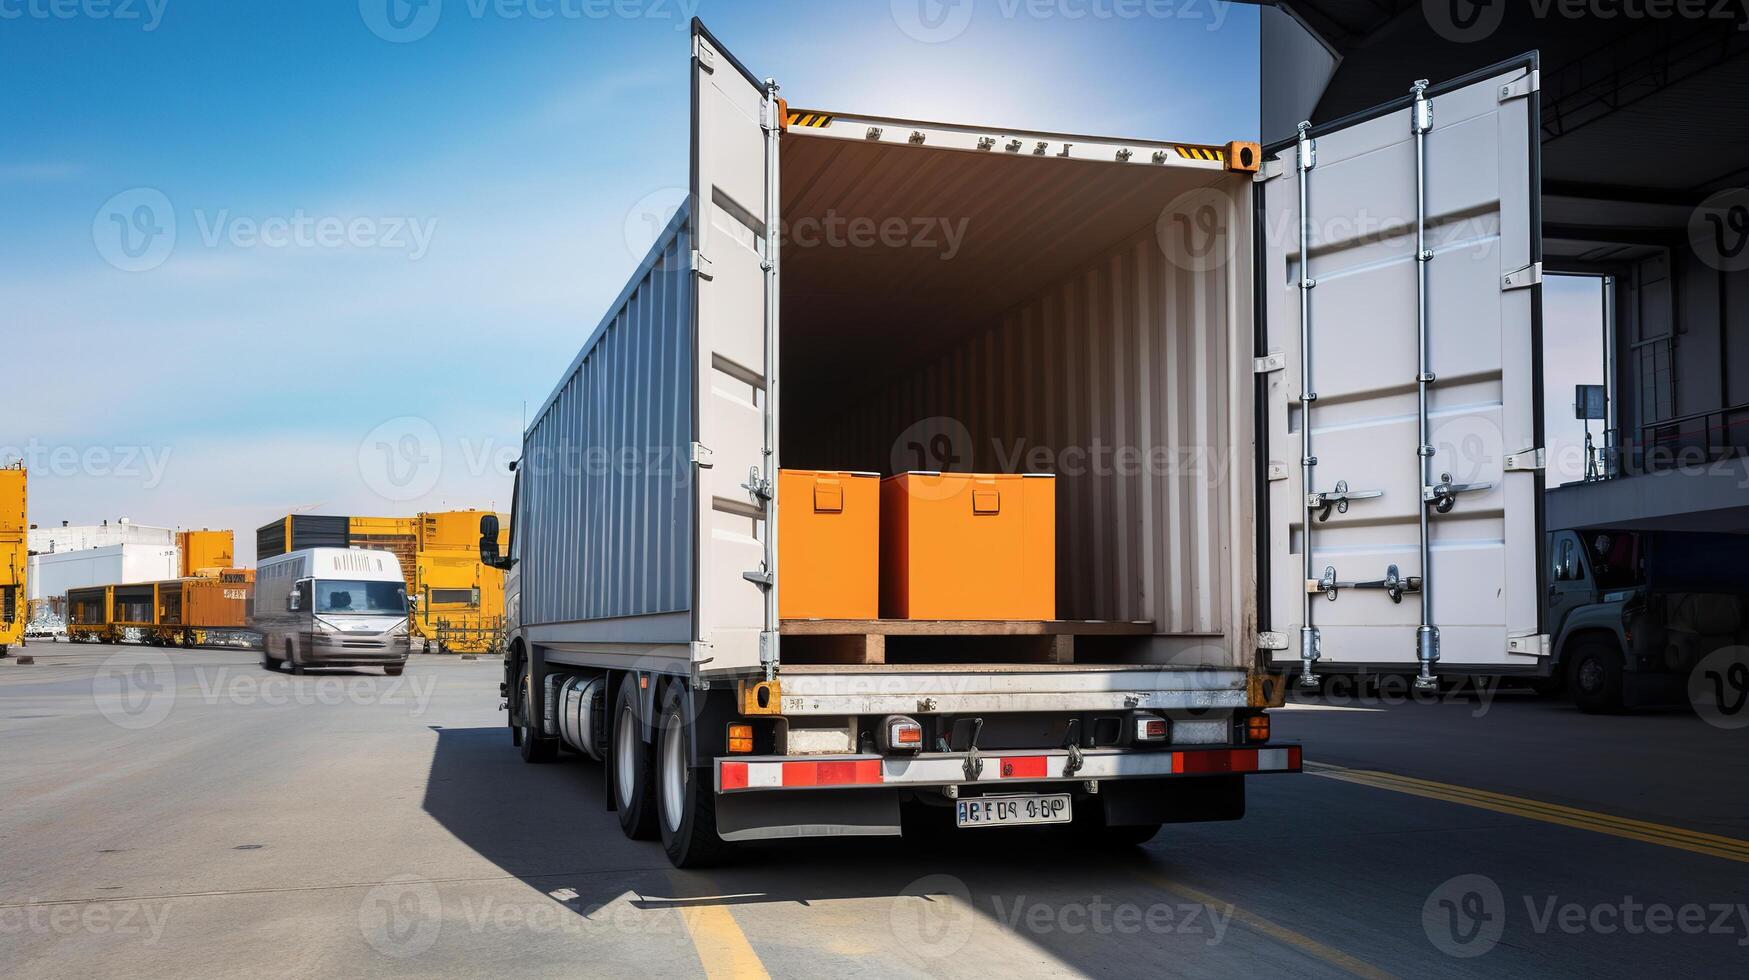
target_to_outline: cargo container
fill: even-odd
[[[427,652],[481,653],[496,652],[501,648],[504,595],[502,571],[482,565],[477,551],[479,514],[475,513],[474,549],[464,553],[447,550],[421,551],[417,554],[415,580],[416,612],[414,633],[426,641]]]
[[[873,619],[879,616],[881,549],[880,487],[875,473],[831,472],[784,469],[779,474],[776,491],[781,502],[780,563],[789,571],[788,586],[781,594],[780,617],[786,619]]]
[[[416,595],[415,569],[420,518],[370,517],[353,516],[348,518],[347,547],[386,551],[395,555],[403,571],[409,597]]]
[[[911,820],[980,828],[1049,814],[1119,843],[1148,839],[1165,822],[1241,818],[1247,774],[1299,770],[1300,747],[1271,742],[1267,711],[1294,672],[1312,681],[1324,653],[1414,673],[1428,687],[1442,655],[1470,664],[1535,658],[1539,646],[1537,338],[1540,251],[1535,202],[1537,71],[1533,56],[1436,87],[1273,148],[1073,135],[790,107],[693,22],[691,192],[524,432],[507,555],[499,555],[496,518],[483,519],[482,557],[509,569],[504,687],[513,739],[528,762],[550,760],[561,744],[602,762],[606,793],[630,837],[659,836],[676,865],[707,863],[734,841],[806,835],[899,833]],[[883,620],[867,625],[861,655],[821,657],[793,641],[822,627],[780,617],[785,577],[773,486],[779,467],[1055,474],[1057,619],[993,623]],[[992,640],[1041,637],[1036,659]]]
[[[27,504],[27,470],[20,464],[0,468],[0,656],[4,656],[11,646],[23,643],[29,618],[29,570]]]
[[[351,518],[341,516],[310,515],[293,514],[264,525],[257,530],[257,563],[296,550],[317,547],[348,547],[350,539]]]
[[[204,529],[197,531],[179,531],[175,537],[179,555],[179,577],[194,577],[213,573],[217,570],[235,566],[234,544],[234,532],[227,530],[216,531]]]
[[[235,643],[246,627],[253,586],[240,582],[227,582],[215,577],[190,577],[158,582],[111,584],[70,589],[67,595],[68,613],[66,631],[71,640],[116,643],[134,637],[149,645],[192,647]]]

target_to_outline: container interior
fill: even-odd
[[[1230,409],[1235,364],[1250,367],[1249,174],[947,150],[801,136],[782,142],[781,459],[785,468],[1055,473],[1057,480],[1057,613],[1059,619],[1149,621],[1153,636],[1102,640],[1111,658],[1229,664],[1234,606],[1235,479],[1251,465],[1232,451],[1238,427]],[[1161,247],[1188,220],[1221,241],[1214,257]]]

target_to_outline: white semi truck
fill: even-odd
[[[499,554],[496,516],[482,519],[482,559],[508,571],[504,697],[512,738],[528,762],[550,761],[563,746],[597,761],[626,834],[661,839],[676,866],[710,862],[739,840],[1062,822],[1114,843],[1147,840],[1163,823],[1241,818],[1247,776],[1300,770],[1301,747],[1271,741],[1267,712],[1293,675],[1314,681],[1320,657],[1408,672],[1432,686],[1442,657],[1477,666],[1547,656],[1539,624],[1537,70],[1534,56],[1435,87],[1273,148],[1070,135],[796,108],[693,23],[691,192],[525,430],[507,554]],[[1053,472],[1057,478],[1057,621],[1003,625],[870,620],[843,644],[817,623],[779,618],[778,465],[805,469]]]

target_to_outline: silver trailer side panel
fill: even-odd
[[[689,237],[684,206],[671,222],[526,431],[517,526],[522,557],[522,621],[539,639],[561,635],[541,627],[574,623],[561,634],[572,641],[688,642],[693,563],[692,486],[689,450],[692,421],[692,298]]]

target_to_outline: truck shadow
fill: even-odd
[[[614,813],[606,809],[602,767],[566,753],[555,765],[526,766],[512,747],[506,728],[435,728],[438,738],[423,805],[425,811],[475,852],[580,918],[618,921],[629,909],[656,914],[724,906],[748,907],[742,921],[767,922],[758,907],[790,907],[804,913],[826,903],[860,900],[877,903],[857,910],[854,941],[917,954],[920,967],[971,942],[1022,938],[1077,973],[1108,971],[1120,945],[1125,963],[1151,972],[1187,955],[1206,955],[1214,926],[1205,916],[1186,924],[1184,909],[1202,904],[1199,898],[1162,891],[1159,882],[1176,871],[1162,849],[1099,850],[1075,847],[1064,835],[1035,831],[974,831],[928,839],[874,838],[809,839],[744,845],[729,864],[699,872],[672,869],[659,843],[626,840]],[[1162,904],[1181,907],[1177,929],[1097,928],[1098,906],[1132,905],[1144,911]],[[759,942],[758,927],[748,925],[750,941]]]

